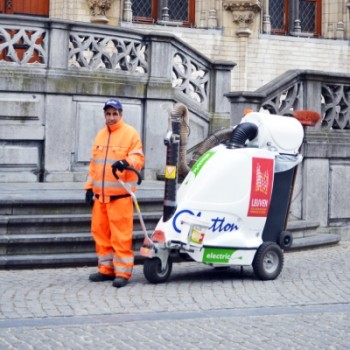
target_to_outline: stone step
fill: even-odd
[[[45,254],[39,255],[35,254],[19,255],[14,255],[0,256],[0,269],[33,268],[65,267],[93,266],[97,266],[97,260],[95,252],[85,252],[87,253],[57,254]]]
[[[0,256],[0,269],[24,269],[39,268],[62,267],[72,267],[93,266],[97,266],[97,257],[95,252],[79,252],[81,253],[48,254],[36,255],[38,254],[16,255]],[[144,258],[140,256],[138,249],[135,253],[135,261],[134,261],[136,265],[143,264]]]
[[[71,183],[61,184],[13,184],[0,189],[0,249],[0,269],[9,268],[20,268],[68,266],[72,267],[77,266],[96,265],[97,261],[93,242],[90,232],[91,210],[84,202],[84,192],[81,184]],[[142,184],[143,188],[137,193],[142,215],[148,234],[153,231],[162,214],[164,183],[160,182],[147,182]],[[319,223],[307,221],[293,221],[288,223],[287,228],[293,235],[293,245],[291,249],[309,248],[327,244],[334,244],[340,241],[340,235],[334,235],[323,232],[319,234]],[[139,255],[139,250],[142,244],[144,236],[138,215],[135,211],[134,218],[133,251],[135,251],[136,263],[140,263],[142,259]]]
[[[317,230],[320,225],[320,223],[315,221],[302,220],[299,220],[295,221],[289,221],[287,224],[287,230],[293,233],[293,238],[298,239],[296,238],[301,238],[313,235],[317,232]]]
[[[61,201],[53,202],[42,200],[37,202],[25,200],[20,200],[16,202],[1,201],[0,206],[0,216],[15,215],[61,215],[84,214],[91,214],[91,207],[85,204],[83,200],[66,199]],[[143,198],[138,201],[141,212],[156,211],[162,211],[163,205],[163,198]]]
[[[57,235],[49,234],[14,235],[8,236],[0,235],[0,255],[31,255],[35,254],[38,255],[68,253],[66,254],[79,253],[83,253],[87,252],[91,253],[95,251],[94,244],[91,234],[87,232],[76,232],[72,233],[62,233]],[[142,245],[144,237],[143,231],[135,231],[133,234],[133,251],[139,250]]]
[[[297,238],[293,240],[293,244],[292,245],[291,250],[297,250],[313,248],[318,247],[322,247],[328,245],[336,244],[340,242],[341,238],[341,234],[327,233],[320,233],[316,234],[304,237]]]
[[[78,214],[38,215],[26,215],[0,216],[0,235],[27,234],[27,235],[43,233],[47,234],[54,233],[58,234],[61,233],[67,233],[76,231],[79,232],[81,231],[90,232],[91,214]],[[141,213],[143,220],[147,229],[152,229],[159,220],[161,216],[161,212],[156,212],[146,211]],[[134,229],[137,230],[141,229],[140,219],[138,214],[134,212]]]

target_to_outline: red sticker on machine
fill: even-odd
[[[259,158],[252,158],[252,177],[251,190],[248,213],[247,215],[253,217],[266,217],[269,209],[271,198],[272,187],[274,174],[274,163],[273,159]]]

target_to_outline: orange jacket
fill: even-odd
[[[127,160],[130,166],[135,168],[140,171],[144,163],[144,156],[140,137],[135,129],[131,126],[126,124],[122,118],[119,122],[112,126],[107,126],[98,132],[96,136],[92,147],[90,164],[88,176],[84,189],[92,189],[95,195],[97,194],[102,202],[108,202],[110,196],[118,196],[128,193],[121,184],[117,181],[112,172],[112,164],[118,160]],[[131,186],[132,191],[136,190],[137,175],[131,171],[125,170],[122,172],[116,171],[121,180]]]

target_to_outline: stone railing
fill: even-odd
[[[148,159],[144,173],[145,178],[156,178],[156,174],[164,167],[165,155],[163,139],[168,123],[168,111],[174,102],[182,102],[188,106],[191,114],[193,144],[197,143],[213,129],[229,124],[229,102],[223,95],[230,91],[231,71],[234,66],[233,62],[212,62],[171,34],[157,33],[144,34],[135,30],[98,25],[20,16],[10,16],[0,15],[0,100],[2,104],[2,112],[0,118],[0,182],[13,181],[82,181],[85,177],[89,156],[89,148],[94,134],[101,125],[103,114],[98,123],[94,115],[101,115],[101,105],[110,96],[120,98],[125,107],[125,116],[142,134],[146,154],[153,154]]]
[[[152,45],[152,35],[144,35],[118,30],[103,30],[94,28],[88,25],[66,25],[62,22],[49,22],[41,21],[36,23],[31,27],[13,22],[0,18],[9,24],[0,26],[0,64],[9,64],[27,67],[35,65],[44,68],[56,68],[79,69],[91,71],[97,71],[135,73],[149,75],[151,62],[150,49]],[[189,48],[184,44],[172,37],[162,38],[168,40],[172,48],[171,57],[165,57],[164,52],[157,52],[162,58],[171,68],[171,79],[172,85],[176,90],[180,91],[196,103],[203,105],[208,110],[208,96],[210,89],[210,80],[213,64],[198,53]],[[53,51],[49,61],[48,52],[49,48]],[[61,39],[58,46],[55,36]],[[233,67],[232,62],[227,65]],[[165,61],[170,58],[171,62]]]
[[[278,77],[254,92],[233,92],[226,95],[231,100],[231,117],[240,119],[243,111],[247,108],[251,108],[255,110],[266,110],[273,114],[286,115],[290,115],[293,111],[302,109],[313,110],[321,114],[322,121],[318,128],[325,130],[327,129],[350,130],[350,101],[349,97],[350,89],[350,75],[315,71],[309,71],[291,70]]]

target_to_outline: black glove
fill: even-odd
[[[93,193],[92,189],[88,189],[86,192],[85,201],[88,205],[92,207],[94,202],[93,197],[94,197],[94,193]]]
[[[116,161],[116,162],[112,164],[112,167],[113,171],[116,171],[116,169],[120,171],[121,172],[123,172],[129,165],[129,163],[125,160],[120,160]]]

